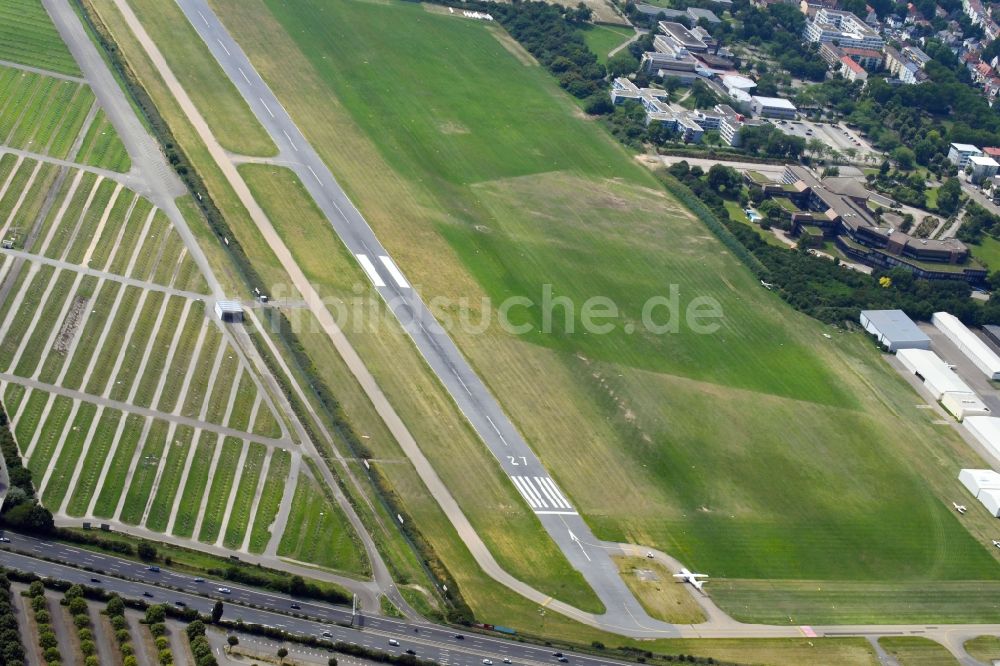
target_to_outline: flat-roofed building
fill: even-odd
[[[980,183],[996,175],[1000,169],[1000,164],[991,157],[983,155],[969,157],[967,166],[971,168],[970,180],[974,183]]]
[[[891,352],[895,352],[901,349],[930,349],[931,341],[904,311],[896,309],[894,310],[863,310],[860,314],[860,323],[869,333],[873,334],[881,345]]]
[[[842,47],[855,47],[878,50],[882,49],[885,44],[883,38],[875,32],[862,20],[852,13],[833,10],[824,7],[819,9],[811,20],[806,23],[804,34],[806,40],[816,43],[830,43],[835,42]]]
[[[970,144],[956,143],[952,143],[949,148],[948,159],[960,169],[964,169],[967,165],[970,157],[977,156],[981,156],[982,152],[975,146]]]
[[[710,10],[696,7],[689,7],[686,11],[687,14],[694,23],[698,23],[699,20],[704,19],[709,23],[714,25],[715,24],[721,23],[721,20],[716,14]]]
[[[660,21],[658,25],[660,32],[679,47],[683,48],[690,52],[704,52],[708,51],[708,46],[694,35],[683,25],[679,23],[667,21]]]
[[[756,115],[762,116],[793,119],[797,118],[797,110],[793,103],[787,99],[758,96],[752,96],[751,107],[753,111]]]

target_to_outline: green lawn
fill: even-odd
[[[991,663],[996,660],[1000,660],[1000,637],[988,635],[984,635],[967,641],[964,645],[965,649],[971,656],[979,661],[986,663]]]
[[[203,431],[194,454],[197,464],[192,464],[189,474],[182,492],[181,500],[175,520],[173,531],[173,535],[191,538],[198,517],[201,501],[208,483],[209,463],[212,458],[218,436],[214,433],[209,433]]]
[[[349,524],[339,508],[330,503],[325,493],[311,477],[302,472],[296,483],[291,512],[279,545],[278,555],[336,570],[363,575],[367,568],[365,558]]]
[[[122,413],[116,410],[105,410],[95,432],[91,445],[87,448],[82,469],[76,487],[72,489],[72,494],[67,507],[67,514],[74,516],[81,516],[85,515],[94,493],[98,490],[97,486],[100,472],[110,451],[117,429],[122,417]]]
[[[219,1],[225,20],[425,298],[439,295],[500,303],[512,295],[539,302],[544,284],[579,306],[594,294],[610,297],[621,313],[608,334],[583,334],[578,316],[545,332],[542,307],[514,311],[533,330],[516,338],[493,328],[482,334],[455,331],[456,341],[601,537],[656,545],[718,577],[901,581],[997,580],[1000,568],[983,542],[985,516],[958,522],[944,500],[958,490],[954,470],[980,461],[955,434],[937,429],[914,406],[913,392],[859,336],[821,337],[826,328],[793,312],[726,253],[720,244],[597,126],[573,115],[574,106],[541,68],[523,66],[481,25],[453,21],[405,3],[288,3]],[[467,512],[491,510],[504,481],[487,455],[481,468],[467,463],[470,447],[423,437],[417,437]],[[639,323],[649,298],[669,293],[675,284],[682,304],[705,295],[717,300],[724,315],[715,334],[699,334],[688,325],[673,334],[630,333],[626,323]],[[307,271],[335,272],[336,244],[317,229],[306,248],[283,226]],[[405,381],[383,367],[379,376],[392,400],[399,401]],[[399,455],[392,445],[372,439],[375,454]],[[407,505],[420,506],[419,485],[404,494]],[[474,522],[494,549],[504,552],[484,525]],[[334,289],[357,274],[330,277]],[[410,427],[430,414],[411,411]],[[402,354],[392,357],[402,372],[409,360]],[[296,44],[273,29],[275,19]],[[385,471],[401,485],[403,472]]]
[[[42,503],[54,511],[59,509],[68,490],[72,475],[87,439],[97,409],[95,405],[88,403],[81,403],[74,420],[66,434],[61,451],[57,459],[53,460],[50,464],[53,468],[50,478],[42,493]]]
[[[225,511],[242,449],[246,445],[243,441],[228,437],[224,441],[222,450],[211,482],[198,539],[207,543],[215,543],[222,525]]]
[[[27,149],[65,159],[69,148],[81,130],[87,114],[94,102],[94,94],[85,85],[0,65],[0,92],[4,101],[0,108],[0,140],[11,147]],[[0,21],[3,21],[3,8],[0,8]],[[4,47],[0,45],[0,58]]]
[[[990,272],[1000,270],[1000,241],[990,236],[984,234],[981,241],[978,243],[969,245],[974,257],[987,267]]]
[[[952,654],[942,645],[932,640],[916,636],[887,636],[879,639],[879,644],[888,652],[898,660],[900,666],[945,666],[959,663]]]
[[[66,74],[79,75],[78,67],[56,31],[39,0],[5,0],[0,5],[0,58],[20,63],[44,68]]]
[[[250,443],[245,462],[242,466],[234,504],[228,516],[223,544],[226,548],[239,549],[242,545],[251,516],[250,511],[257,492],[258,483],[267,450],[263,444],[255,443]]]
[[[146,438],[126,494],[120,517],[123,522],[134,525],[139,524],[142,519],[155,481],[161,466],[167,464],[166,454],[167,441],[169,426],[167,422],[156,420],[152,425]]]
[[[124,173],[129,171],[131,167],[131,162],[124,146],[102,108],[98,113],[90,127],[75,159],[79,163],[105,168]]]
[[[254,553],[263,553],[272,536],[271,528],[286,489],[291,461],[291,455],[287,450],[278,449],[273,452],[252,529],[248,549]]]
[[[145,419],[135,415],[129,415],[126,420],[124,431],[118,441],[116,449],[104,483],[99,490],[98,498],[95,504],[94,515],[98,517],[107,518],[113,517],[120,497],[123,491],[129,467],[136,449],[140,445],[140,440],[145,423]]]
[[[587,45],[597,56],[600,63],[607,63],[609,52],[626,41],[634,35],[634,31],[624,27],[600,25],[590,25],[583,32],[584,39]]]
[[[158,532],[165,532],[168,523],[180,482],[182,473],[189,454],[193,432],[189,427],[181,426],[176,429],[174,436],[168,446],[167,454],[163,463],[164,469],[146,521],[147,527]]]

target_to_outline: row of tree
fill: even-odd
[[[78,634],[80,650],[84,657],[84,666],[100,666],[100,661],[97,655],[97,649],[91,625],[87,602],[84,598],[82,586],[74,585],[65,592],[61,604],[66,606],[71,615]]]
[[[34,581],[29,586],[27,593],[34,616],[38,638],[38,644],[43,652],[42,656],[47,666],[59,666],[62,662],[62,656],[58,648],[58,640],[51,624],[51,617],[47,607],[47,603],[44,586],[41,581]]]
[[[11,584],[5,573],[0,573],[0,663],[9,665],[24,664],[25,660],[25,652],[12,603],[11,596]]]

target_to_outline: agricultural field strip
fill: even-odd
[[[162,285],[105,271],[55,259],[19,250],[2,250],[1,254],[23,259],[34,264],[51,266],[62,269],[75,271],[85,275],[120,283],[125,286],[131,286],[150,291],[159,292],[172,296],[176,296],[195,301],[209,299],[206,295]]]
[[[103,398],[82,392],[6,373],[0,373],[0,381],[18,385],[31,389],[69,398],[73,400],[101,405],[109,409],[116,409],[125,413],[166,421],[193,428],[199,428],[223,437],[232,437],[262,444],[272,448],[287,448],[295,445],[292,441],[269,438],[251,433],[201,421],[188,417],[160,412],[150,408],[140,407],[130,403]]]
[[[206,418],[212,392],[228,345],[227,346],[224,336],[218,347],[200,409],[198,419],[203,422]],[[172,534],[174,529],[183,494],[183,490],[177,493],[165,533]],[[194,457],[192,454],[185,463],[185,467],[182,473],[179,488],[184,489],[187,483]],[[201,429],[199,428],[192,440],[197,443],[200,439]],[[200,528],[200,524],[196,524],[196,530]],[[215,447],[218,448],[218,440]]]
[[[77,271],[74,282],[64,303],[56,323],[53,327],[44,349],[49,350],[52,346],[60,330],[60,326],[73,303],[84,274]],[[41,318],[35,316],[25,333],[9,369],[16,368],[21,357],[28,344],[32,341],[35,328]],[[85,253],[83,263],[86,264],[96,247],[101,233],[109,215],[114,201],[113,196],[102,216],[97,229]],[[96,181],[85,204],[83,212],[80,216],[74,229],[71,239],[67,244],[62,254],[63,258],[69,252],[83,220],[97,191]],[[41,300],[43,304],[47,302],[63,268],[57,267],[48,284]],[[66,196],[63,207],[57,215],[57,220],[54,225],[64,216],[65,209],[76,188],[71,186],[71,190]],[[43,355],[31,377],[36,377],[41,370],[45,360]],[[74,184],[80,183],[78,178]]]
[[[150,430],[154,423],[154,418],[146,418],[143,423],[143,427],[130,463],[127,470],[122,489],[111,517],[116,521],[121,521],[121,515],[132,484],[136,469],[142,457],[142,453],[146,445]],[[101,485],[103,488],[103,478]]]
[[[11,210],[0,231],[0,236],[5,236],[10,228],[20,209],[34,185],[34,182],[43,166],[43,162],[36,161],[35,166],[21,191],[17,200]],[[0,146],[0,154],[2,154],[4,148]]]
[[[172,445],[176,432],[177,424],[173,422],[169,424],[166,438],[164,451],[160,458],[159,463],[145,503],[141,517],[138,523],[140,525],[145,525],[147,521],[164,473],[168,466],[167,462]],[[190,442],[189,449],[184,455],[190,455]]]
[[[201,435],[203,431],[199,428],[195,428],[192,435],[191,442],[178,483],[177,490],[173,499],[167,523],[164,532],[166,534],[172,534],[175,526],[178,512],[180,507],[184,492],[196,454]]]
[[[285,524],[291,514],[294,495],[294,487],[286,487],[273,523],[282,525],[282,528],[273,530],[267,545],[263,554],[270,557],[278,557],[278,551]],[[302,469],[303,457],[299,451],[292,450],[291,455],[290,466],[286,478],[298,479]]]
[[[63,447],[72,430],[82,403],[80,400],[73,400],[70,413],[64,424],[55,448],[51,454],[43,476],[40,482],[36,484],[38,496],[43,496],[46,488],[57,466],[57,462],[62,452]],[[43,430],[43,422],[40,421],[38,430]],[[31,462],[30,456],[28,457],[29,463]]]
[[[121,183],[130,189],[138,191],[145,189],[141,178],[130,173],[121,173],[108,169],[80,163],[27,150],[0,144],[0,157],[4,154],[12,154],[26,159],[30,159],[40,163],[79,170],[101,176],[106,179]]]
[[[198,514],[192,531],[191,540],[198,540],[198,536],[201,532],[206,512],[204,505],[213,484],[221,455],[225,438],[221,435],[219,435],[214,445],[212,458],[209,464],[209,469],[206,483],[203,489],[199,505]]]
[[[249,546],[253,529],[258,517],[259,508],[270,469],[271,462],[276,454],[277,449],[268,449],[265,456],[249,513],[249,518],[246,531],[242,542],[238,549],[243,552],[249,552]]]
[[[87,81],[83,78],[65,74],[42,68],[36,67],[7,60],[0,59],[0,67],[16,69],[40,75],[63,80],[79,84],[87,85]]]
[[[241,447],[239,458],[235,468],[236,472],[227,497],[226,504],[221,517],[219,532],[214,546],[223,547],[223,543],[227,527],[232,515],[233,507],[235,503],[240,481],[243,473],[250,447],[244,442]]]
[[[19,170],[22,165],[25,158],[21,155],[17,155],[15,158],[15,163],[3,184],[0,188],[0,201],[2,201],[6,193],[19,171]]]

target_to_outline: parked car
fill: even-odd
[[[219,587],[218,589],[217,587],[217,591],[222,594],[231,594],[231,589],[227,587]]]

